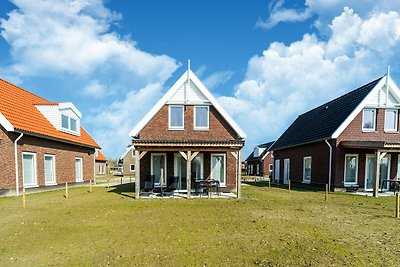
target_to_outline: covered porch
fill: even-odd
[[[350,187],[354,186],[361,187],[362,191],[369,193],[376,197],[382,194],[388,193],[390,191],[398,192],[400,189],[400,156],[400,143],[396,142],[378,141],[343,141],[339,144],[344,148],[344,187]]]
[[[146,140],[134,139],[132,143],[135,148],[135,198],[146,197],[178,197],[182,198],[205,197],[230,197],[234,196],[240,198],[241,163],[241,150],[243,146],[243,141],[231,140],[233,141],[197,140]]]

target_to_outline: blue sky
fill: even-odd
[[[0,76],[49,100],[74,102],[84,115],[83,120],[84,126],[101,145],[106,156],[117,158],[129,143],[128,132],[186,69],[187,59],[191,59],[193,69],[248,134],[245,155],[257,144],[276,139],[298,115],[309,109],[385,74],[387,65],[391,64],[393,77],[398,82],[400,31],[400,4],[389,0],[374,1],[339,0],[335,1],[314,0],[298,1],[193,1],[189,2],[152,0],[146,1],[112,1],[92,0],[57,1],[1,0],[0,9]]]

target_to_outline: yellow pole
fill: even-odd
[[[269,178],[268,185],[269,189],[271,186],[271,178]]]
[[[26,196],[25,187],[23,187],[23,208],[26,208]]]
[[[400,200],[399,193],[396,193],[396,218],[400,218]]]
[[[108,184],[107,188],[110,188],[110,179],[108,179]]]
[[[291,181],[292,180],[288,179],[288,192],[292,191],[291,190]]]
[[[89,192],[92,193],[92,180],[90,180],[90,185]]]
[[[66,182],[65,185],[65,198],[68,198],[68,182]]]
[[[327,201],[328,197],[328,184],[326,184],[325,189],[326,189],[325,192],[325,201]]]

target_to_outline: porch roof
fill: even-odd
[[[379,141],[344,141],[340,142],[340,145],[347,148],[371,149],[385,150],[389,150],[394,149],[399,150],[400,148],[400,142]]]
[[[239,149],[244,146],[244,141],[240,140],[178,140],[174,139],[164,140],[157,140],[153,139],[151,140],[137,139],[133,139],[132,144],[136,149],[145,147],[154,148],[158,148],[162,147],[169,148],[197,147],[206,148],[234,148]]]

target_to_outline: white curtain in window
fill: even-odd
[[[176,127],[183,127],[183,107],[179,106],[171,106],[170,109],[170,121],[171,125],[169,126]]]
[[[208,107],[196,107],[196,127],[208,127]]]
[[[45,156],[45,182],[48,183],[53,183],[55,181],[54,176],[54,168],[53,157],[49,156]]]
[[[30,185],[35,184],[34,167],[34,156],[25,154],[24,156],[23,154],[23,174],[24,184],[26,185]]]

